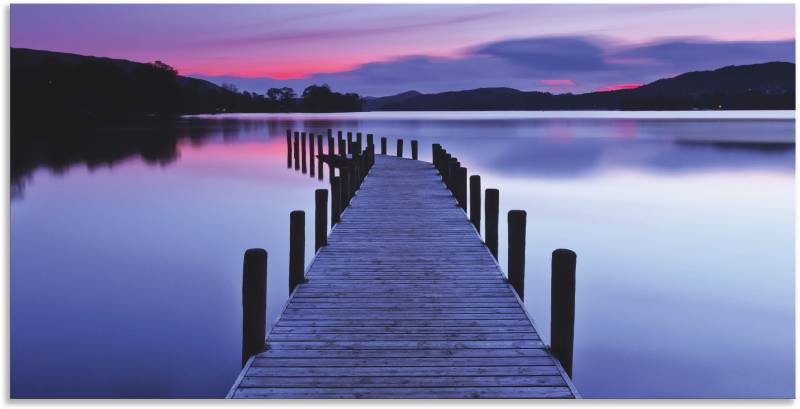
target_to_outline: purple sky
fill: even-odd
[[[68,52],[142,61],[161,60],[177,68],[181,74],[236,84],[239,88],[262,93],[270,86],[291,86],[299,92],[310,83],[328,83],[336,90],[379,96],[414,90],[429,92],[496,86],[556,92],[583,92],[644,83],[688,71],[770,61],[794,61],[794,5],[363,5],[11,5],[11,46]]]

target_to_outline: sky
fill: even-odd
[[[629,88],[684,72],[771,61],[794,61],[794,4],[747,5],[655,4],[595,5],[565,4],[463,5],[408,4],[404,5],[345,4],[135,5],[42,5],[11,5],[11,46],[126,59],[140,62],[165,61],[184,75],[235,85],[241,90],[263,93],[270,87],[292,86],[299,94],[307,85],[327,83],[336,91],[358,93],[365,96],[386,96],[410,90],[428,93],[485,87],[505,87],[561,93],[576,93]]]

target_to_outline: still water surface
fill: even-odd
[[[526,303],[544,339],[549,340],[549,253],[557,247],[571,248],[578,253],[578,271],[574,381],[584,397],[790,397],[794,396],[794,112],[682,113],[447,113],[442,112],[199,116],[184,119],[168,129],[167,146],[118,152],[105,161],[96,151],[52,163],[40,158],[15,177],[11,205],[11,393],[16,397],[223,397],[239,372],[241,256],[251,246],[269,250],[268,320],[271,326],[287,296],[289,211],[300,209],[312,220],[314,188],[327,188],[328,181],[309,177],[286,167],[285,129],[322,133],[328,128],[367,132],[390,137],[390,153],[396,137],[419,140],[422,160],[429,160],[431,143],[441,143],[488,187],[500,188],[502,216],[510,209],[528,210]],[[501,222],[500,264],[506,267],[505,223]],[[313,223],[307,222],[307,261],[313,253]]]

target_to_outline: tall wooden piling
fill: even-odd
[[[289,262],[289,293],[291,294],[296,287],[304,281],[304,267],[305,245],[305,211],[292,211],[290,215],[290,236],[289,243],[290,247]]]
[[[315,159],[314,155],[315,147],[315,136],[312,132],[309,135],[309,172],[311,177],[315,177]]]
[[[381,153],[382,155],[386,155],[387,153],[387,138],[385,137],[381,137]]]
[[[447,180],[446,182],[448,187],[455,197],[456,195],[456,177],[457,169],[461,166],[456,158],[450,157],[448,162],[447,173]]]
[[[397,140],[397,145],[396,156],[399,157],[403,157],[403,139],[399,138]]]
[[[566,249],[557,249],[552,254],[551,277],[551,350],[553,354],[560,362],[568,376],[572,379],[574,332],[575,300],[576,276],[576,255],[573,251]]]
[[[418,160],[418,141],[416,140],[412,140],[411,143],[411,149],[412,159],[414,160]]]
[[[292,163],[292,149],[291,134],[291,130],[287,129],[286,133],[287,149],[287,167],[291,169]]]
[[[455,183],[456,187],[456,197],[459,205],[466,213],[467,209],[467,169],[463,167],[459,166],[456,170],[456,179]]]
[[[362,142],[362,134],[361,132],[357,132],[356,134],[356,138],[357,152],[361,152],[363,151]]]
[[[347,132],[347,143],[346,148],[348,149],[347,153],[353,153],[353,151],[351,150],[353,142],[352,133],[353,132]]]
[[[498,253],[498,233],[499,211],[499,189],[485,189],[485,242],[495,259],[499,260]]]
[[[300,159],[299,144],[299,132],[295,130],[294,135],[294,166],[295,170],[299,170],[300,168]]]
[[[327,229],[328,201],[328,189],[315,189],[315,251],[317,251],[323,246],[327,245]]]
[[[342,157],[346,157],[346,151],[347,149],[345,145],[345,141],[341,139],[338,142],[338,147],[339,155]]]
[[[521,299],[524,300],[525,250],[526,232],[526,212],[522,210],[513,210],[508,212],[508,279]]]
[[[342,132],[340,129],[338,132],[337,130],[337,148],[341,148],[343,139]],[[342,152],[340,149],[339,154],[344,157],[345,153],[346,152]]]
[[[331,229],[340,222],[340,215],[342,207],[342,181],[341,177],[333,177],[331,185]]]
[[[327,140],[328,144],[328,155],[332,156],[335,155],[334,148],[334,141],[333,137],[329,135]],[[328,165],[329,173],[329,180],[332,182],[335,175],[334,165],[333,165],[332,161],[329,161]]]
[[[479,175],[472,175],[469,179],[470,184],[469,189],[470,200],[469,209],[470,221],[473,225],[479,234],[481,230],[481,180]]]
[[[306,134],[305,132],[301,132],[301,169],[303,173],[307,173],[306,144]]]
[[[432,162],[435,169],[439,170],[439,158],[441,150],[441,145],[437,143],[433,144],[432,145]]]
[[[346,167],[339,168],[339,172],[341,180],[341,189],[342,203],[340,208],[340,212],[342,212],[346,209],[349,204],[351,195],[351,188],[350,184],[351,182],[349,169]]]
[[[319,159],[318,162],[318,180],[323,180],[323,162],[321,158],[323,154],[323,143],[322,134],[318,134],[317,137],[317,154]]]
[[[244,255],[242,289],[242,358],[241,362],[243,368],[250,356],[265,350],[266,328],[267,267],[267,253],[264,249],[255,248],[246,250]]]
[[[373,136],[374,135],[370,133],[366,135],[367,145],[367,147],[374,146]]]

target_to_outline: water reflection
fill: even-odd
[[[520,113],[364,113],[320,115],[236,115],[189,117],[174,123],[105,130],[84,134],[12,135],[12,185],[26,187],[11,203],[11,387],[13,396],[222,397],[239,371],[241,256],[246,247],[263,247],[269,251],[268,321],[273,324],[287,296],[289,211],[304,210],[313,215],[313,189],[328,187],[329,172],[316,161],[315,177],[287,165],[287,129],[322,136],[327,153],[327,130],[370,133],[389,138],[390,153],[397,137],[420,140],[420,159],[429,160],[431,143],[442,143],[488,186],[501,188],[501,213],[517,207],[529,211],[526,304],[539,324],[543,339],[548,340],[549,252],[560,246],[578,251],[578,310],[576,314],[575,382],[586,397],[735,396],[790,396],[793,390],[793,239],[794,122],[790,119],[749,119],[628,117],[600,118],[598,113],[550,113],[551,117]],[[500,263],[505,264],[505,226],[501,223]],[[306,261],[313,255],[313,240],[307,240]],[[313,237],[313,224],[307,220],[306,238]],[[52,348],[52,334],[58,334],[58,348]]]

